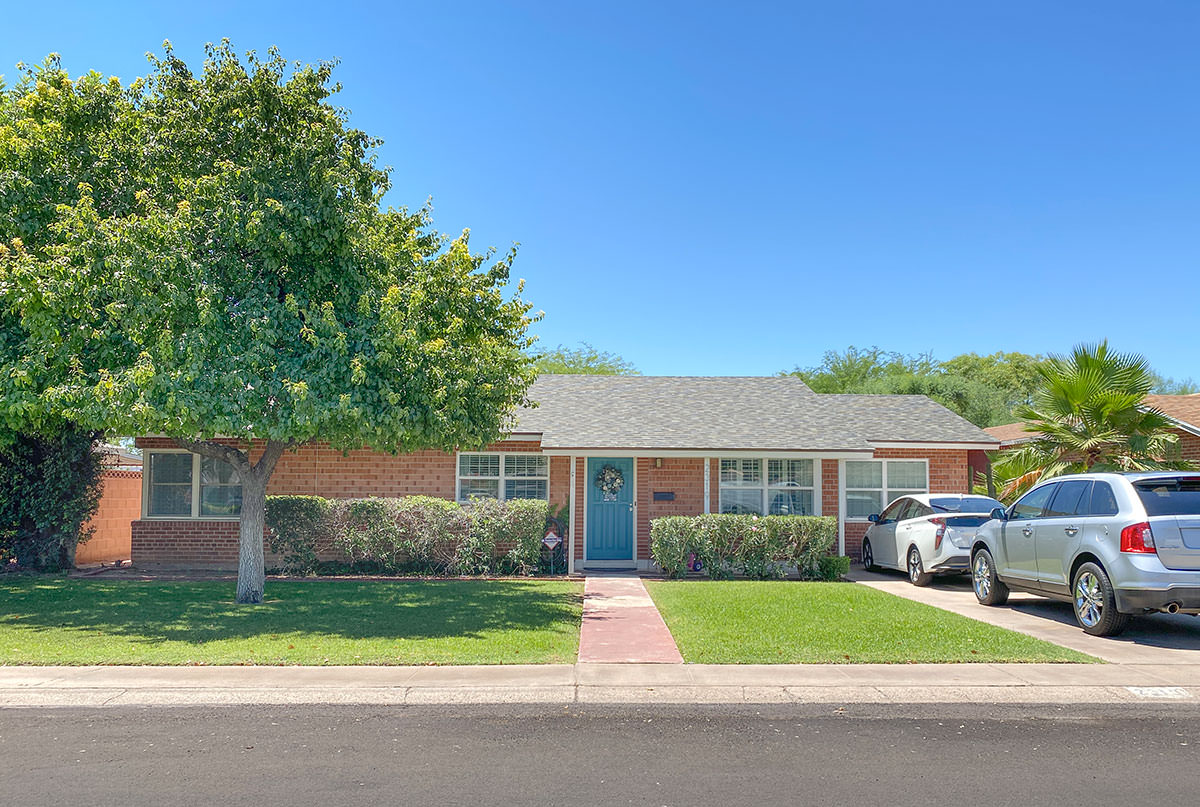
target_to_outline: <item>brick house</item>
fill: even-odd
[[[552,507],[563,507],[571,571],[610,568],[648,568],[650,522],[660,516],[726,512],[833,515],[839,519],[839,552],[856,556],[870,516],[898,495],[915,492],[969,492],[968,453],[995,449],[999,442],[926,396],[816,394],[794,377],[675,377],[543,375],[529,392],[536,406],[519,411],[513,432],[484,451],[424,452],[396,455],[367,450],[343,452],[312,443],[282,457],[270,482],[268,495],[303,494],[339,498],[422,494],[465,501],[474,496],[547,499]],[[240,489],[230,468],[176,448],[168,438],[146,437],[136,440],[145,453],[143,512],[132,528],[134,563],[228,567],[236,564]]]

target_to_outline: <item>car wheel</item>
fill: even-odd
[[[873,560],[873,551],[869,539],[864,538],[861,549],[861,559],[864,569],[868,571],[875,571],[877,568]]]
[[[1072,600],[1077,621],[1086,633],[1098,636],[1114,636],[1120,634],[1128,626],[1130,615],[1117,612],[1115,596],[1111,582],[1105,571],[1098,564],[1089,562],[1080,566],[1076,573],[1072,586]]]
[[[973,556],[971,569],[973,589],[978,601],[983,605],[998,606],[1006,603],[1009,595],[1009,588],[997,577],[994,561],[988,549],[981,549]]]
[[[907,563],[909,579],[912,584],[919,587],[928,586],[932,581],[933,575],[924,571],[920,553],[916,545],[909,548]]]

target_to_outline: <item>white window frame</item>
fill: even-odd
[[[721,513],[721,491],[725,489],[734,490],[760,490],[760,515],[768,515],[771,490],[810,490],[812,494],[812,515],[821,515],[821,480],[822,458],[816,457],[730,456],[717,456],[717,472],[716,477],[718,490],[717,501],[717,512]],[[769,464],[770,460],[790,461],[798,459],[812,461],[813,475],[813,485],[803,487],[771,486],[769,480]],[[721,477],[721,463],[725,460],[734,460],[741,462],[748,460],[759,462],[760,478],[758,485],[734,484],[724,482]]]
[[[922,463],[925,467],[925,489],[903,488],[895,488],[899,495],[913,495],[930,492],[929,467],[929,458],[913,458],[867,458],[843,461],[840,467],[844,521],[852,523],[868,523],[868,517],[849,516],[847,509],[850,492],[880,492],[882,501],[879,512],[883,511],[896,497],[890,496],[888,473],[888,466],[892,463]],[[846,465],[851,462],[873,462],[882,463],[881,482],[883,488],[873,488],[851,487],[847,485],[848,476]]]
[[[141,516],[142,520],[192,520],[215,521],[239,521],[241,516],[200,515],[201,466],[202,460],[201,455],[178,448],[153,449],[143,449],[142,499]],[[190,454],[192,458],[192,484],[191,514],[150,514],[152,482],[152,462],[150,457],[154,454]]]
[[[469,502],[469,499],[463,499],[461,489],[463,480],[497,480],[497,500],[506,501],[505,492],[507,480],[544,480],[546,484],[546,495],[542,500],[549,501],[551,460],[548,455],[532,452],[480,451],[482,452],[458,452],[455,456],[455,501],[461,504]],[[505,476],[505,459],[509,456],[529,456],[545,458],[546,472],[545,476]],[[460,458],[464,456],[499,456],[499,476],[476,476],[462,477],[461,472],[461,463]]]

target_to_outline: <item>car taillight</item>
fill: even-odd
[[[941,544],[945,535],[946,527],[946,521],[942,518],[931,518],[930,522],[938,526],[935,535],[935,551],[940,549]]]
[[[1128,553],[1152,553],[1156,552],[1150,524],[1146,522],[1140,522],[1123,528],[1120,535],[1120,551]]]

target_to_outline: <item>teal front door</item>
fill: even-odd
[[[634,458],[588,458],[587,464],[586,561],[634,560]]]

